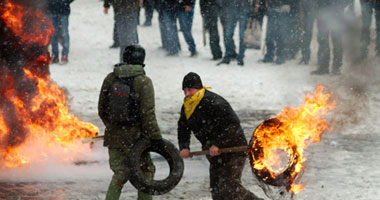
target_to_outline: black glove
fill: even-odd
[[[165,147],[165,143],[163,139],[152,139],[151,142],[151,146],[156,149],[163,150],[165,150],[166,146]]]

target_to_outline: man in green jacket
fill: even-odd
[[[138,140],[144,139],[150,139],[154,141],[159,141],[162,139],[155,115],[155,106],[153,85],[151,79],[145,75],[144,67],[145,51],[140,45],[131,45],[124,48],[123,63],[115,65],[114,70],[105,78],[100,92],[98,108],[99,115],[106,127],[104,141],[104,146],[108,147],[109,153],[109,159],[110,167],[114,173],[106,195],[106,200],[110,200],[119,199],[123,185],[128,181],[127,157],[129,150]],[[132,86],[137,104],[137,120],[124,124],[113,120],[115,116],[110,116],[110,109],[111,105],[109,104],[110,90],[115,78],[124,79],[133,79]],[[143,157],[143,164],[142,168],[148,178],[154,178],[155,167],[148,152]],[[138,200],[144,200],[153,199],[150,195],[138,191]]]

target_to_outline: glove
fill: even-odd
[[[166,149],[165,143],[163,139],[152,139],[151,142],[151,146],[156,149],[159,149],[161,151]]]

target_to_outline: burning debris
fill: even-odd
[[[324,86],[318,85],[313,95],[306,95],[304,98],[304,104],[296,108],[286,106],[281,113],[274,117],[266,120],[257,127],[250,142],[250,162],[253,172],[260,181],[273,186],[286,187],[286,190],[294,194],[299,193],[305,186],[297,184],[303,170],[303,163],[307,160],[304,156],[304,151],[311,142],[320,142],[321,134],[328,129],[327,121],[324,117],[329,109],[335,108],[336,102],[331,99],[331,95],[325,92]]]
[[[94,136],[98,130],[94,125],[80,121],[70,113],[63,90],[50,79],[49,72],[50,54],[48,50],[49,42],[54,30],[48,17],[43,13],[39,4],[32,6],[23,4],[19,1],[3,0],[0,4],[0,117],[0,166],[14,167],[35,161],[47,160],[52,151],[66,155],[62,159],[69,160],[72,153],[76,151],[83,151],[84,147],[74,141],[81,138]]]

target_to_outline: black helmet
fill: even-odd
[[[126,47],[125,48],[123,54],[123,61],[128,64],[135,64],[144,65],[145,55],[145,49],[141,46],[136,44],[134,45],[130,45]]]

